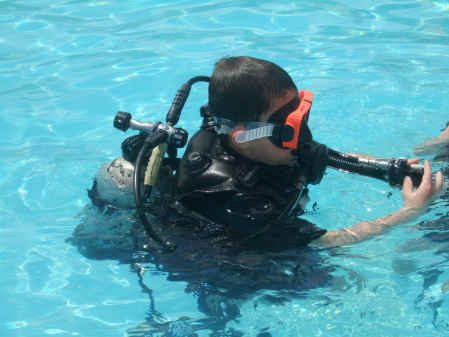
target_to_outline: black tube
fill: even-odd
[[[181,87],[178,91],[166,116],[166,123],[171,126],[173,126],[177,124],[179,120],[182,110],[186,102],[193,84],[202,81],[209,83],[210,77],[206,76],[197,76],[192,78],[181,86]]]
[[[357,157],[351,156],[347,154],[339,152],[330,148],[328,148],[328,154],[338,158],[343,159],[346,161],[351,162],[358,163],[359,158]]]
[[[384,160],[378,161],[377,166],[363,163],[359,163],[359,158],[347,155],[331,149],[329,149],[329,159],[328,166],[335,169],[347,172],[374,178],[388,183],[392,186],[402,186],[405,176],[410,176],[415,187],[419,186],[422,180],[424,170],[423,166],[415,165],[407,165],[407,159],[391,160],[392,161]],[[376,164],[376,159],[372,161]]]
[[[192,78],[186,83],[190,83],[188,84],[192,85],[198,82],[208,82],[210,81],[210,77],[208,76],[197,76]]]
[[[168,245],[161,240],[154,230],[146,215],[143,207],[142,198],[140,190],[140,183],[141,169],[145,153],[149,150],[151,150],[168,139],[169,135],[166,131],[160,130],[149,135],[146,139],[136,158],[135,167],[133,178],[134,197],[138,216],[148,235],[154,240],[160,244],[165,246]],[[187,82],[181,86],[176,95],[169,111],[167,114],[166,119],[167,124],[171,126],[177,124],[182,110],[188,97],[191,87],[194,83],[202,81],[207,82],[211,81],[209,76],[197,76],[192,78]],[[152,187],[148,186],[145,192],[145,198],[149,198],[152,191]],[[170,155],[173,156],[173,151],[170,150]],[[174,154],[176,157],[176,152]]]
[[[133,177],[134,197],[138,216],[141,222],[149,236],[154,240],[160,244],[166,246],[167,244],[163,242],[161,238],[157,235],[149,221],[146,215],[143,207],[142,198],[140,192],[140,183],[141,169],[145,155],[148,150],[153,149],[160,144],[166,141],[168,137],[167,133],[163,131],[157,131],[147,137],[136,159],[134,173]],[[151,195],[151,186],[148,194]]]
[[[361,164],[346,160],[342,158],[338,158],[330,155],[328,165],[329,167],[348,172],[365,176],[370,177],[388,182],[388,173],[381,169],[376,167],[366,166],[368,165]]]

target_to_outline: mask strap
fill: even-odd
[[[238,143],[242,143],[250,141],[261,138],[270,136],[273,134],[274,124],[270,124],[257,128],[238,132],[235,137],[235,141]]]

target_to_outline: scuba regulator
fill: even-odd
[[[188,133],[183,129],[174,127],[179,120],[182,110],[189,95],[192,84],[202,81],[209,82],[210,78],[205,76],[199,76],[191,79],[187,82],[178,90],[171,107],[166,116],[166,125],[160,122],[152,123],[150,122],[142,123],[131,118],[131,114],[119,111],[116,115],[114,121],[114,127],[125,132],[130,128],[137,130],[147,136],[139,151],[136,158],[133,179],[134,198],[139,219],[150,237],[161,245],[168,245],[157,234],[148,220],[144,210],[140,188],[140,179],[142,166],[147,153],[151,151],[150,157],[145,175],[144,185],[146,185],[146,189],[144,197],[148,199],[155,184],[164,157],[167,150],[170,158],[176,157],[177,149],[185,146],[188,138]]]
[[[209,82],[210,77],[204,76],[197,76],[188,81],[179,89],[167,114],[165,124],[160,122],[142,122],[132,119],[131,114],[120,111],[116,114],[114,121],[114,127],[125,132],[130,128],[138,131],[147,138],[142,142],[142,137],[136,138],[130,137],[122,143],[122,150],[134,153],[135,159],[133,180],[134,198],[139,219],[150,237],[161,245],[169,245],[157,235],[147,217],[143,205],[143,199],[149,199],[161,167],[162,161],[167,152],[170,159],[177,159],[177,148],[182,148],[187,144],[188,134],[184,129],[174,127],[178,122],[183,108],[187,100],[192,85],[198,82]],[[296,192],[284,210],[275,222],[268,225],[268,227],[290,214],[297,204],[303,190],[309,184],[320,184],[327,167],[346,172],[374,178],[387,182],[392,186],[401,186],[405,177],[410,176],[415,187],[420,185],[423,174],[423,166],[417,165],[407,166],[407,159],[363,159],[343,154],[313,140],[310,133],[310,138],[298,140],[297,148],[291,152],[296,156],[301,170],[296,188]],[[147,164],[144,182],[146,187],[143,197],[140,188],[141,167]],[[209,125],[213,117],[202,110],[202,116]],[[149,157],[148,164],[143,161]]]

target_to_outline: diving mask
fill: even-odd
[[[313,101],[313,93],[308,91],[303,90],[298,94],[292,100],[273,113],[266,123],[260,122],[235,122],[222,118],[214,117],[216,132],[220,134],[228,134],[235,126],[241,126],[244,130],[236,132],[235,139],[236,143],[242,143],[269,136],[269,140],[275,145],[284,148],[297,149],[300,141],[308,141],[312,140],[312,136],[307,124],[311,106]]]

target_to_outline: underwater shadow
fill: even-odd
[[[244,303],[253,300],[254,310],[259,305],[281,305],[290,301],[315,296],[322,302],[324,295],[310,294],[310,290],[318,288],[332,288],[334,284],[338,284],[340,290],[342,284],[347,282],[345,276],[332,274],[341,267],[329,265],[318,249],[313,248],[289,246],[275,240],[256,238],[250,242],[239,244],[247,234],[238,230],[212,223],[199,216],[178,218],[164,208],[154,207],[151,212],[154,216],[155,229],[162,238],[170,238],[171,247],[163,247],[150,239],[135,216],[135,211],[106,208],[102,211],[90,204],[81,214],[81,221],[67,242],[75,246],[84,257],[94,260],[113,259],[130,266],[130,271],[136,275],[137,282],[150,301],[150,305],[145,322],[127,331],[128,335],[137,337],[152,336],[156,333],[160,336],[197,336],[197,332],[208,330],[211,336],[242,336],[243,332],[225,326],[229,321],[237,321],[241,315],[240,309]],[[204,314],[204,318],[194,320],[183,315],[174,321],[168,321],[163,313],[158,310],[151,285],[151,274],[163,272],[169,282],[187,282],[184,292],[196,297],[197,309]],[[271,336],[269,321],[256,334],[260,337]],[[352,288],[354,284],[347,285],[346,289]],[[333,301],[329,299],[325,299],[326,304]],[[344,274],[353,273],[345,270]],[[355,286],[362,288],[361,284]]]

